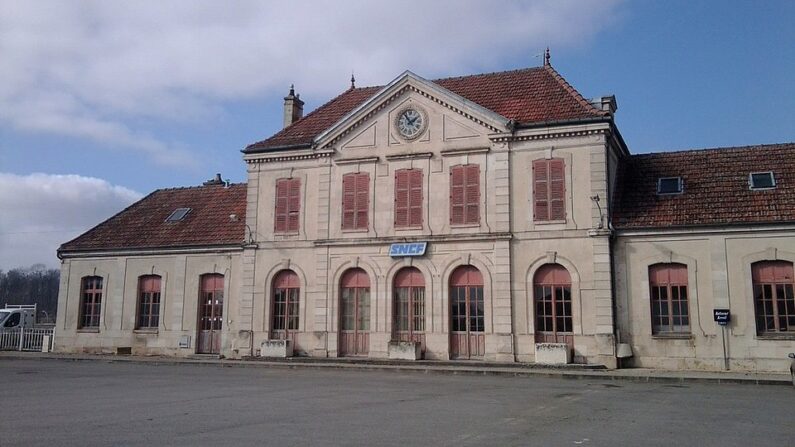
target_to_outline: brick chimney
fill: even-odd
[[[291,85],[289,93],[284,99],[284,122],[283,127],[285,128],[303,117],[303,108],[304,102],[300,99],[300,95],[295,95],[294,86]]]

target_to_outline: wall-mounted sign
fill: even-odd
[[[389,252],[390,257],[399,257],[422,256],[425,254],[427,246],[427,242],[415,242],[411,243],[399,243],[391,244]]]
[[[731,319],[730,309],[713,309],[714,319],[719,325],[724,326],[728,325]]]

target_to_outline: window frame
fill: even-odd
[[[688,335],[692,334],[690,304],[689,272],[686,264],[672,262],[670,263],[657,263],[648,266],[649,284],[649,305],[652,336],[667,336]],[[653,270],[666,271],[667,280],[663,282],[657,282],[653,277]],[[684,269],[684,281],[671,280],[673,271]],[[655,303],[661,303],[664,299],[666,305],[664,315],[661,311],[662,305],[655,307]],[[668,324],[660,325],[656,324],[655,319],[666,319]],[[679,311],[679,315],[674,315],[673,311],[675,303]],[[665,298],[660,298],[661,290],[665,290]],[[681,324],[677,325],[673,321],[677,316]],[[687,318],[687,324],[682,324],[682,318]],[[676,290],[677,299],[673,298]],[[684,299],[681,298],[684,290]]]
[[[162,301],[162,277],[159,275],[152,274],[139,276],[136,303],[136,311],[135,330],[158,330],[160,322],[160,308]],[[156,282],[156,288],[153,287],[149,290],[144,290],[148,281]],[[146,304],[149,312],[142,312]],[[143,319],[146,319],[146,324],[142,324]]]
[[[420,168],[408,168],[395,170],[394,185],[394,207],[393,211],[394,217],[393,224],[396,229],[422,229],[424,222],[424,215],[423,211],[424,203],[424,193],[423,189],[424,177],[424,171]],[[402,174],[406,176],[405,181],[406,185],[405,188],[400,188],[401,178]],[[400,218],[401,212],[405,212],[405,219]],[[401,201],[405,198],[405,206],[401,206]],[[405,193],[405,197],[400,196]]]
[[[80,299],[78,313],[78,330],[98,331],[100,327],[102,311],[102,301],[104,290],[105,281],[102,276],[94,275],[88,275],[81,278],[80,289]],[[89,307],[91,312],[87,313]]]
[[[369,230],[370,184],[370,176],[368,172],[352,172],[342,175],[342,186],[341,229],[347,231],[365,231]],[[346,182],[352,182],[353,184],[351,193],[346,190]],[[352,215],[351,220],[346,219],[347,212]],[[351,203],[346,201],[351,199]]]
[[[457,165],[450,168],[449,197],[449,205],[450,209],[449,220],[451,226],[476,226],[480,224],[481,215],[480,208],[480,165],[471,163],[467,164]],[[456,172],[460,172],[461,180],[460,186],[455,184]],[[456,188],[460,188],[460,203],[456,202]],[[458,206],[462,209],[458,215],[455,210]],[[456,216],[461,216],[457,220]]]
[[[674,195],[678,195],[683,193],[683,180],[681,176],[675,177],[659,177],[657,184],[657,195],[664,196]],[[673,180],[677,180],[677,187],[676,191],[671,191],[663,192],[662,187],[663,181],[669,180]]]
[[[763,190],[767,190],[776,189],[777,185],[774,172],[772,171],[761,171],[759,172],[752,172],[748,174],[749,189],[754,191]],[[770,186],[755,186],[754,176],[759,176],[762,175],[769,175],[772,185]]]
[[[760,337],[780,337],[795,338],[795,280],[792,276],[795,271],[795,266],[792,262],[784,260],[765,260],[751,263],[752,281],[752,294],[756,335]],[[791,277],[777,279],[775,273],[773,279],[769,283],[758,279],[758,271],[768,266],[774,270],[776,267],[786,269]],[[765,286],[770,287],[770,299],[765,301],[770,301],[770,312],[760,313],[760,306],[764,311],[764,303],[760,303],[758,292],[760,287],[763,292]],[[782,317],[786,321],[786,330],[781,330]],[[779,289],[779,285],[784,293],[784,298],[779,297]],[[764,328],[759,324],[765,322]],[[784,311],[782,316],[782,306]],[[769,324],[772,323],[772,329]]]
[[[275,184],[274,199],[274,233],[281,234],[298,234],[300,230],[301,196],[301,179],[296,177],[285,178],[277,179]],[[284,208],[280,209],[280,200],[284,200]]]
[[[532,163],[532,209],[533,223],[561,223],[566,222],[568,213],[566,196],[567,190],[566,162],[564,158],[535,159]],[[553,179],[556,170],[560,172],[560,179]],[[558,183],[559,193],[554,187],[553,183]],[[559,214],[554,205],[559,202]],[[539,212],[544,207],[544,216]],[[540,179],[542,170],[544,178]],[[540,186],[543,182],[543,192]]]

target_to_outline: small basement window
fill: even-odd
[[[658,195],[663,195],[678,194],[682,193],[682,189],[683,183],[681,177],[663,177],[658,179],[657,192]]]
[[[754,190],[759,189],[771,189],[776,187],[774,175],[772,171],[766,172],[749,173],[749,181],[750,189]]]
[[[191,211],[191,208],[177,208],[167,217],[166,222],[177,222],[183,220],[186,215]]]

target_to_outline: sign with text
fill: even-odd
[[[714,321],[718,323],[719,325],[724,326],[728,325],[731,319],[730,309],[713,309],[714,317]]]
[[[415,242],[411,243],[396,243],[390,245],[389,254],[390,257],[401,257],[422,256],[425,254],[427,246],[427,242]]]

